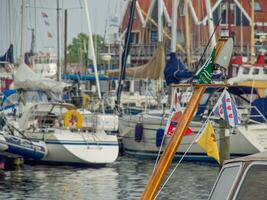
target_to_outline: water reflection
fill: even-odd
[[[138,199],[142,193],[152,171],[154,163],[148,160],[138,160],[125,157],[121,157],[114,163],[103,168],[95,169],[85,168],[63,167],[31,166],[26,165],[21,169],[13,171],[6,171],[4,177],[0,177],[0,199],[76,199],[104,199],[112,200],[123,199]],[[191,164],[193,163],[183,163],[174,174],[167,185],[163,190],[158,199],[206,199],[210,191],[218,172],[218,168],[210,166]]]

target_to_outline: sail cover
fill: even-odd
[[[164,46],[162,42],[161,42],[159,43],[158,44],[157,49],[154,53],[150,60],[145,64],[140,66],[134,67],[130,67],[126,69],[126,77],[130,77],[144,79],[148,78],[151,79],[158,79],[162,77],[163,75],[163,71],[165,64],[165,57]],[[120,71],[119,69],[117,70],[108,70],[108,76],[111,77],[119,77],[120,75]]]
[[[193,72],[189,71],[182,62],[181,62],[179,58],[178,60],[175,53],[170,53],[168,61],[164,71],[165,78],[167,85],[172,84],[176,83],[176,84],[180,83],[181,80],[187,79],[193,76]]]
[[[5,54],[1,57],[0,58],[0,62],[5,62],[14,63],[13,48],[13,44],[10,44],[9,48]]]
[[[64,87],[68,86],[65,83],[56,81],[52,79],[46,78],[44,78],[37,74],[24,63],[18,67],[18,68],[15,74],[14,81],[14,86],[16,89],[35,90],[43,90],[49,92],[59,93],[63,92]]]

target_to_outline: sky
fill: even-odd
[[[56,53],[57,45],[57,30],[56,25],[57,15],[56,10],[57,4],[57,0],[26,0],[26,21],[27,27],[26,34],[25,51],[29,51],[31,40],[31,29],[35,29],[36,41],[36,50],[45,52],[50,51]],[[0,26],[1,24],[0,33],[0,55],[2,55],[7,49],[10,43],[14,43],[14,50],[15,58],[19,57],[21,42],[21,4],[22,0],[0,0]],[[87,0],[90,16],[92,32],[102,35],[111,33],[118,30],[115,28],[107,28],[107,21],[111,16],[115,16],[121,18],[125,9],[125,6],[129,0]],[[77,36],[80,32],[88,33],[88,29],[85,10],[84,0],[59,0],[60,10],[60,35],[61,57],[63,53],[63,40],[64,14],[64,10],[67,9],[68,15],[68,24],[67,39],[69,45],[73,38]],[[52,32],[52,38],[49,38],[47,32]],[[48,17],[43,17],[41,12],[46,13]]]

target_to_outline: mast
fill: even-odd
[[[190,38],[189,23],[189,10],[188,8],[189,4],[188,0],[184,0],[185,17],[185,32],[186,44],[187,60],[187,65],[190,70],[191,66],[191,62],[190,47]]]
[[[177,11],[178,5],[180,0],[172,0],[172,29],[171,27],[172,35],[171,46],[171,50],[172,52],[176,52],[176,43],[177,39],[176,37],[177,33],[176,35],[177,23]]]
[[[60,58],[60,37],[59,28],[60,24],[59,19],[60,16],[58,15],[60,14],[59,11],[60,10],[59,7],[59,0],[57,0],[57,80],[60,81],[61,79],[61,73]]]
[[[64,70],[63,74],[66,74],[67,64],[67,9],[65,9],[64,16]]]
[[[243,54],[243,18],[242,14],[243,15],[241,10],[240,15],[241,28],[240,33],[240,49],[242,56]],[[241,3],[242,8],[243,6],[243,0],[241,0],[240,5]]]
[[[25,47],[25,40],[26,24],[26,20],[25,13],[26,15],[25,10],[26,12],[25,5],[26,1],[24,0],[22,0],[22,10],[21,14],[22,12],[21,23],[21,42],[20,57],[20,64],[24,63],[24,59]]]
[[[94,70],[95,74],[96,83],[97,87],[98,97],[100,100],[102,99],[100,87],[99,78],[97,68],[96,58],[94,46],[93,41],[91,26],[91,24],[89,12],[87,1],[88,0],[84,0],[85,5],[85,9],[87,20],[88,25],[89,41],[89,45],[88,49],[90,49],[92,53],[93,63]],[[103,107],[102,109],[104,109]]]
[[[162,3],[163,4],[162,0],[158,0],[158,40],[159,42],[163,41],[163,33],[162,35],[163,31],[163,26],[162,17],[163,11],[163,7]]]
[[[231,24],[232,21],[231,16],[231,0],[228,0],[227,4],[228,16],[227,14],[228,21],[228,25],[229,37],[232,37],[232,33]]]
[[[207,14],[208,16],[208,21],[209,37],[211,37],[212,36],[210,48],[210,53],[212,52],[216,44],[216,42],[215,33],[212,37],[213,30],[214,32],[214,27],[212,14],[211,9],[210,0],[205,0]]]
[[[255,49],[253,48],[255,48],[254,45],[255,41],[254,40],[254,5],[255,7],[254,2],[254,0],[251,0],[251,33],[250,37],[251,35],[250,48],[250,63],[253,64],[254,64]]]
[[[116,108],[118,112],[119,110],[121,94],[123,87],[123,82],[125,79],[126,63],[127,59],[130,49],[130,37],[132,29],[135,12],[136,4],[136,0],[133,0],[131,3],[130,12],[130,16],[128,25],[127,30],[125,36],[124,49],[121,60],[121,73],[119,79],[117,93]]]

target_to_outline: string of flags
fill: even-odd
[[[48,38],[53,38],[53,35],[51,30],[49,20],[48,22],[48,17],[47,13],[43,12],[41,12],[42,18],[43,16],[44,23],[48,30],[47,29],[47,34]]]
[[[240,122],[240,114],[238,110],[235,102],[233,98],[225,88],[224,90],[219,98],[212,111],[214,115],[219,117],[225,120],[226,123],[233,127],[237,126]],[[214,130],[210,121],[208,120],[206,125],[202,132],[196,141],[196,143],[198,143],[202,149],[206,151],[208,156],[213,157],[220,165],[220,161],[218,147],[216,142],[216,138]]]
[[[240,114],[238,110],[234,99],[225,88],[220,96],[212,111],[214,115],[224,119],[226,123],[233,127],[237,126],[240,122]],[[208,120],[201,134],[197,138],[196,142],[202,149],[206,151],[208,156],[212,157],[220,164],[219,150],[217,145],[215,132],[211,122]],[[167,123],[166,127],[165,134],[169,135],[173,135],[177,124],[180,120],[182,116],[182,108],[179,101],[178,95],[175,93],[173,96],[170,111],[170,116]],[[185,135],[190,135],[193,131],[189,128],[185,131]]]

